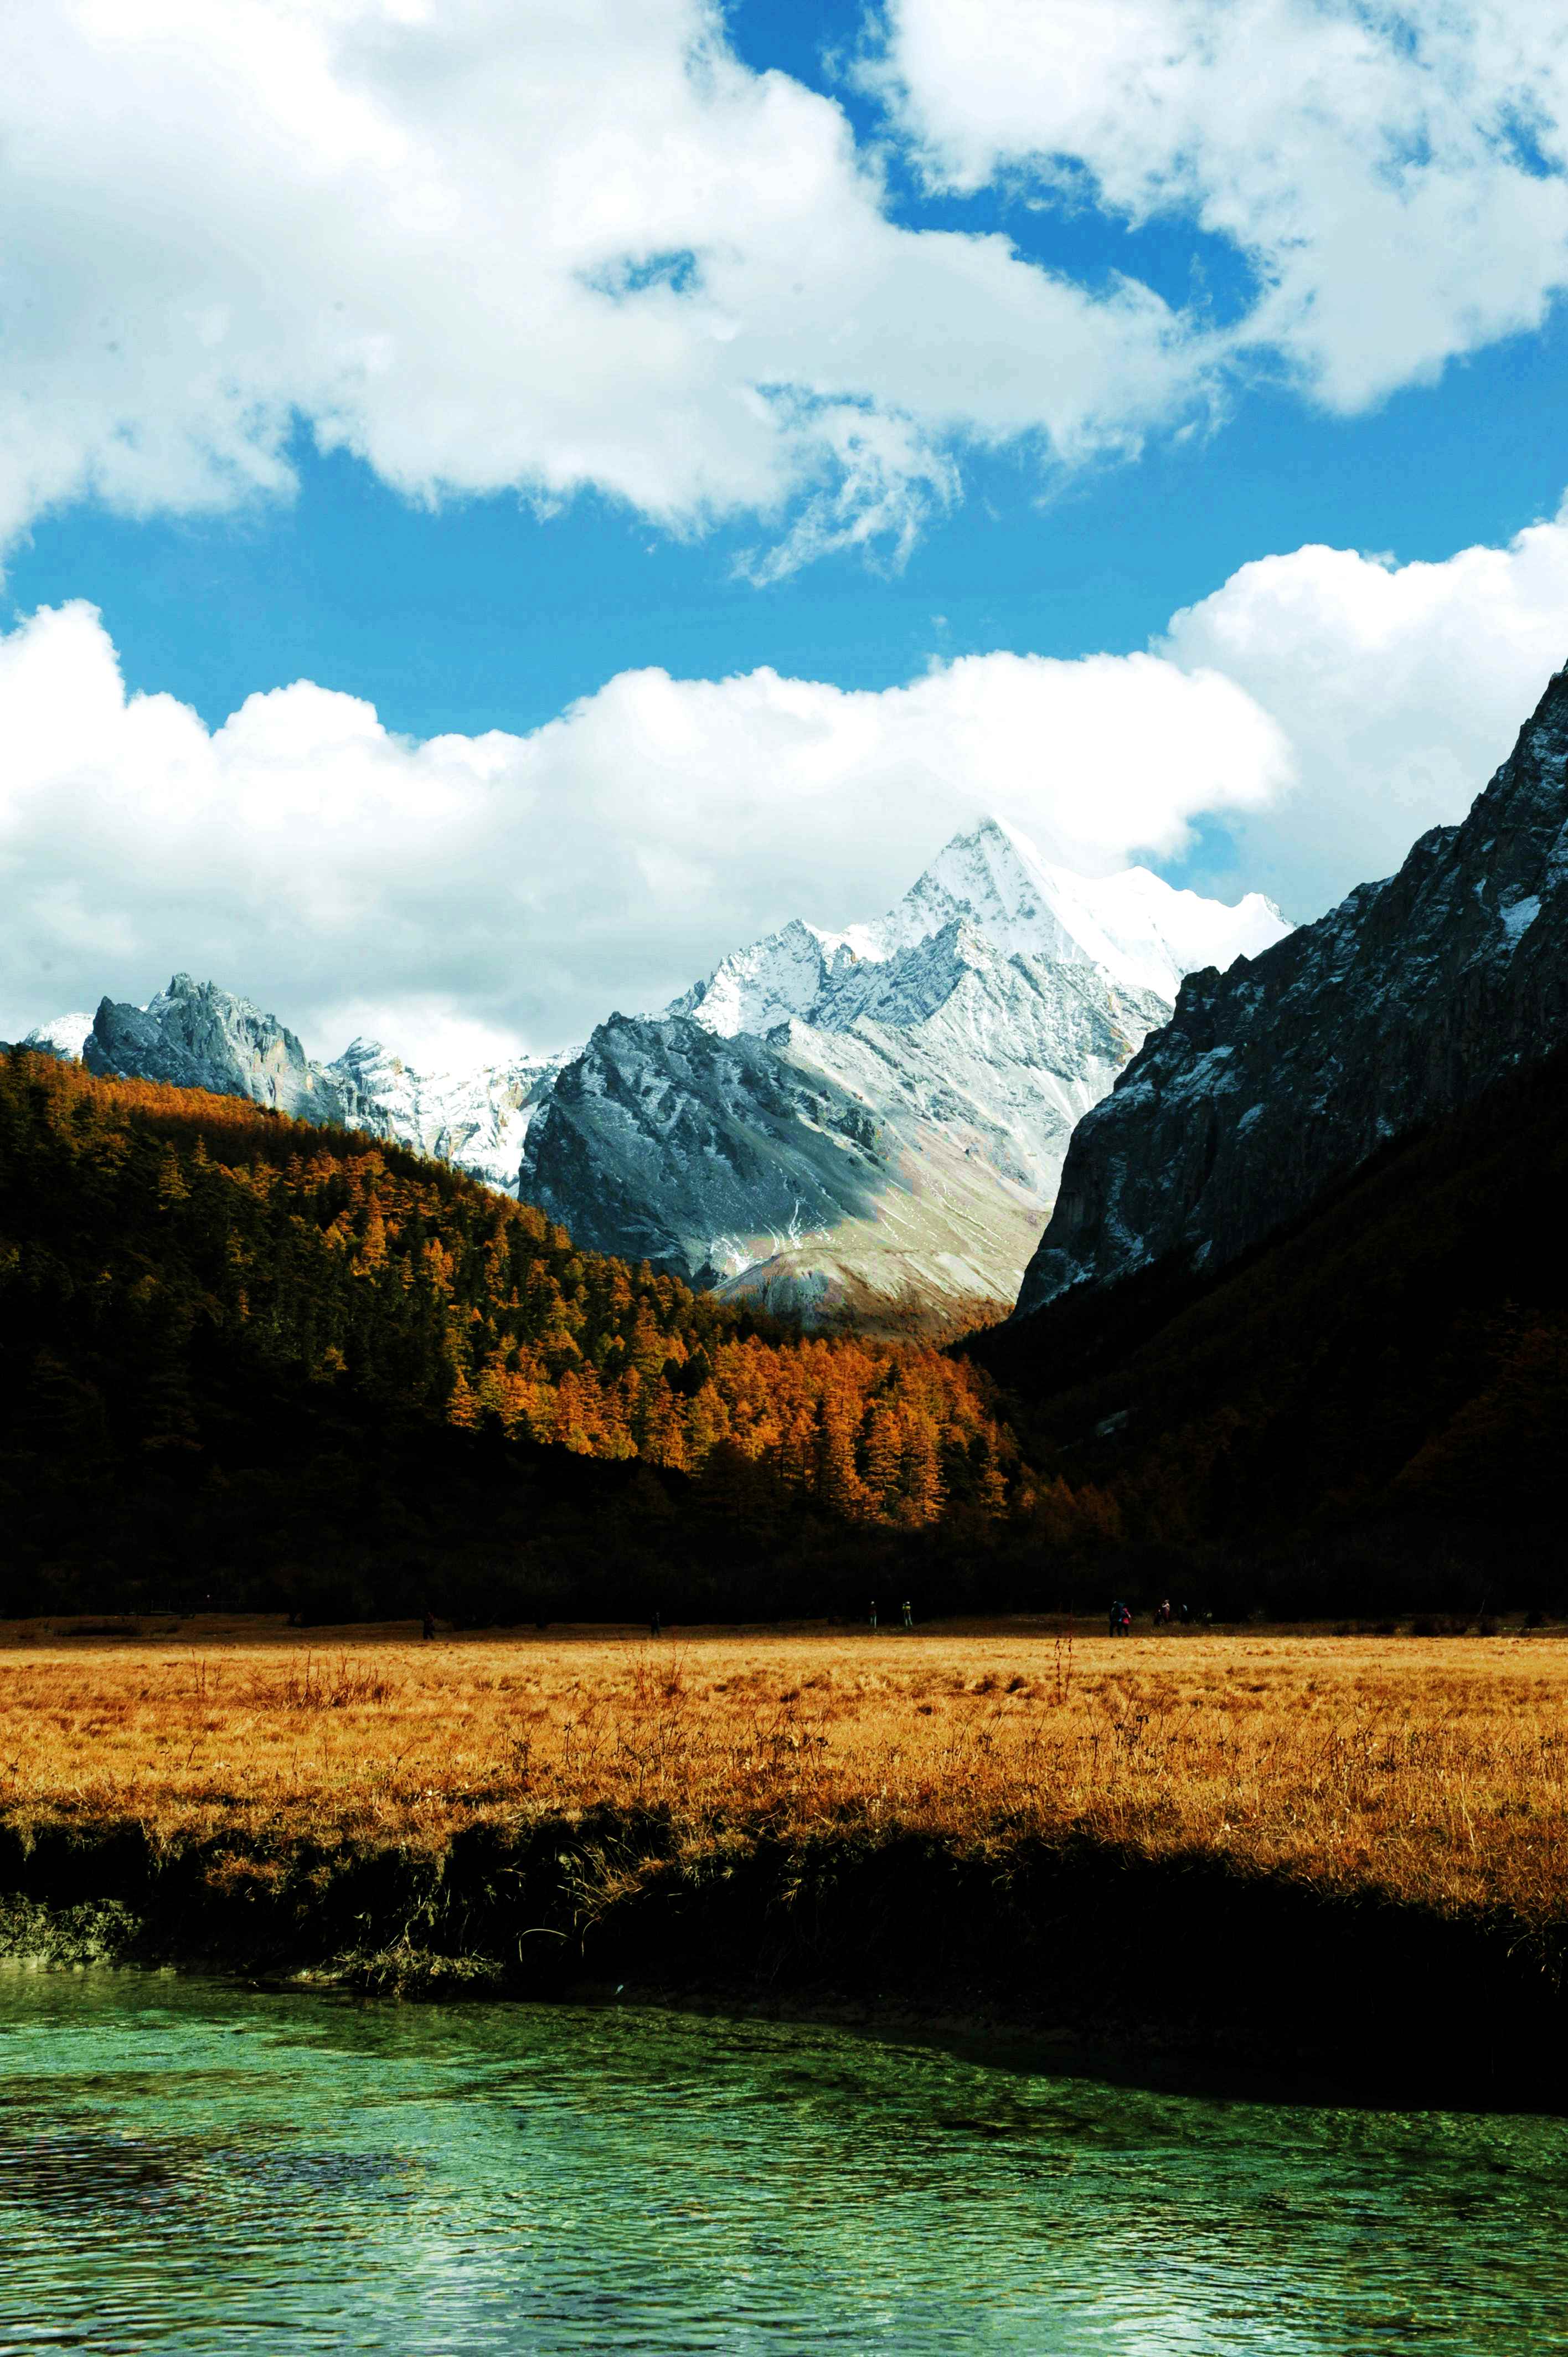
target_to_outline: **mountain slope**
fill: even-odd
[[[295,1566],[395,1546],[417,1581],[474,1534],[452,1524],[452,1481],[500,1532],[495,1542],[514,1582],[541,1542],[566,1550],[585,1603],[597,1581],[620,1597],[626,1530],[594,1533],[580,1517],[625,1494],[624,1468],[661,1474],[640,1492],[643,1516],[667,1522],[670,1556],[682,1552],[682,1495],[710,1501],[742,1591],[754,1557],[735,1545],[737,1515],[765,1523],[770,1545],[820,1545],[822,1526],[897,1534],[933,1525],[950,1504],[1003,1512],[1024,1474],[974,1372],[928,1349],[800,1337],[645,1269],[586,1252],[541,1213],[394,1145],[279,1117],[240,1098],[101,1078],[49,1054],[15,1051],[0,1060],[0,1611],[16,1610],[20,1577],[59,1571],[103,1600],[106,1562],[119,1594],[204,1596],[241,1560],[275,1593]],[[578,1522],[550,1535],[539,1514],[562,1493]],[[579,1459],[594,1480],[562,1473],[560,1459]]]
[[[1029,1268],[1017,1308],[1024,1318],[1081,1281],[1103,1283],[1170,1256],[1217,1267],[1293,1216],[1391,1138],[1472,1100],[1499,1077],[1568,1038],[1568,673],[1554,677],[1512,752],[1464,822],[1423,835],[1394,877],[1359,888],[1338,909],[1226,973],[1200,972],[1183,984],[1172,1021],[1151,1039],[1074,1135],[1053,1217]]]
[[[1150,1028],[1165,1021],[1178,977],[1194,962],[1261,948],[1284,930],[1277,911],[1254,894],[1232,909],[1174,889],[1143,869],[1093,881],[1049,866],[1017,832],[992,820],[950,843],[886,917],[833,935],[798,921],[732,954],[659,1017],[610,1017],[576,1057],[520,1060],[478,1072],[426,1076],[377,1043],[359,1039],[331,1064],[313,1061],[292,1032],[248,1001],[180,974],[145,1007],[103,1001],[82,1051],[91,1070],[242,1096],[277,1111],[389,1137],[542,1205],[593,1247],[646,1257],[685,1278],[816,1319],[847,1310],[876,1321],[948,1330],[1011,1305],[1054,1195],[1072,1125],[1101,1097]],[[77,1053],[83,1018],[65,1017],[35,1035],[36,1044]]]
[[[422,1075],[375,1042],[359,1039],[329,1065],[308,1059],[297,1038],[274,1017],[244,998],[180,973],[143,1008],[104,998],[93,1018],[64,1017],[30,1033],[25,1044],[76,1058],[102,1077],[144,1078],[248,1100],[296,1118],[358,1128],[446,1161],[492,1186],[513,1192],[529,1119],[558,1063],[527,1059],[467,1074]]]
[[[632,1234],[664,1265],[786,1311],[951,1324],[1011,1302],[1055,1189],[1069,1134],[1152,1027],[1165,1021],[1176,979],[1193,955],[1224,956],[1278,939],[1283,920],[1256,895],[1233,910],[1174,890],[1143,870],[1093,883],[1048,866],[1017,833],[993,820],[950,844],[886,918],[834,935],[797,920],[731,955],[656,1021],[614,1019],[545,1092],[528,1137],[521,1188],[594,1241],[628,1250]],[[699,1028],[746,1050],[737,1060],[703,1053],[693,1036]]]
[[[1351,1613],[1406,1605],[1472,1610],[1485,1592],[1561,1609],[1568,1582],[1560,1534],[1560,1470],[1568,1437],[1568,1251],[1560,1213],[1568,1171],[1568,1047],[1499,1080],[1472,1103],[1389,1145],[1289,1226],[1213,1275],[1167,1260],[1112,1283],[1074,1286],[1031,1316],[976,1338],[967,1351],[1002,1383],[1026,1449],[1075,1486],[1095,1485],[1130,1542],[1231,1550],[1219,1609]],[[1207,1553],[1155,1573],[1165,1586],[1221,1576]]]

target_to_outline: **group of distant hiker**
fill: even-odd
[[[907,1599],[901,1605],[901,1626],[908,1631],[913,1628],[912,1603]],[[875,1633],[880,1626],[878,1606],[875,1598],[871,1598],[869,1609],[869,1627]]]
[[[1168,1626],[1176,1621],[1184,1625],[1191,1622],[1195,1616],[1189,1605],[1184,1600],[1173,1608],[1171,1600],[1165,1597],[1154,1609],[1152,1619],[1155,1626]],[[1133,1616],[1131,1606],[1121,1598],[1112,1598],[1109,1608],[1109,1634],[1114,1638],[1131,1634]]]

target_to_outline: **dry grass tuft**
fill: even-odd
[[[843,1828],[921,1828],[983,1847],[1077,1833],[1148,1854],[1219,1853],[1244,1869],[1283,1868],[1337,1889],[1375,1888],[1447,1910],[1504,1905],[1532,1923],[1568,1919],[1568,1643],[1555,1638],[1437,1639],[1164,1633],[1117,1642],[1066,1633],[707,1635],[659,1642],[600,1633],[410,1641],[402,1634],[354,1631],[326,1644],[249,1630],[0,1646],[0,1810],[14,1825],[142,1824],[161,1845],[224,1835],[262,1852],[302,1839],[437,1846],[477,1818],[517,1824],[601,1805],[667,1812],[692,1847]]]

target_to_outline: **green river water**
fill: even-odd
[[[604,2007],[364,2006],[153,1975],[0,1973],[0,2352],[400,2352],[1026,2351],[1063,2357],[1439,2352],[1467,2357],[1568,2349],[1568,2123],[1548,2118],[1316,2108],[1137,2090],[1028,2068],[1019,2058],[878,2040],[832,2029]]]

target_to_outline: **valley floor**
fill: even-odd
[[[420,1638],[404,1628],[300,1631],[234,1620],[82,1631],[13,1623],[0,1633],[0,1871],[12,1946],[55,1953],[156,1953],[407,1987],[532,1988],[600,1975],[656,1986],[815,1990],[1220,2035],[1245,2045],[1469,2068],[1561,2076],[1560,1975],[1568,1911],[1568,1641],[1548,1631],[1448,1637],[1147,1629],[1122,1641],[1044,1620],[919,1630],[575,1631]]]

